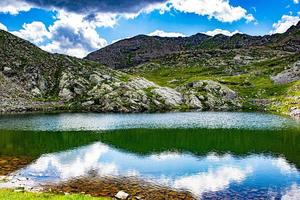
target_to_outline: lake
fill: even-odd
[[[10,177],[9,181],[0,183],[0,187],[9,187],[20,186],[33,188],[48,184],[57,184],[83,177],[88,177],[92,174],[98,177],[113,177],[132,178],[180,191],[188,191],[197,198],[210,199],[218,198],[279,199],[300,199],[300,124],[288,118],[268,114],[254,113],[207,112],[197,113],[131,114],[104,114],[78,113],[5,115],[0,117],[0,173],[5,167],[1,163],[1,158],[27,158],[27,161],[9,172]]]

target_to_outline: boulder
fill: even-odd
[[[95,102],[92,100],[88,101],[87,101],[81,104],[83,107],[84,105],[84,107],[93,105]]]
[[[300,109],[295,109],[291,111],[290,114],[291,117],[297,120],[300,120]]]
[[[179,106],[179,105],[183,104],[183,95],[177,91],[173,89],[165,87],[159,87],[161,88],[156,88],[151,91],[154,95],[156,95],[158,99],[162,100],[166,105],[173,107]]]
[[[138,90],[141,90],[146,89],[152,87],[156,87],[158,86],[154,83],[145,79],[146,78],[134,78],[130,80],[127,84],[128,86]]]
[[[123,191],[119,191],[115,196],[116,198],[120,200],[124,200],[128,198],[129,197],[129,193],[128,195],[127,193]]]
[[[96,85],[102,82],[103,81],[105,80],[96,74],[92,74],[91,76],[90,74],[89,81],[92,83],[90,84]]]
[[[280,84],[286,84],[295,81],[300,80],[300,61],[294,63],[292,67],[281,72],[275,76],[271,77],[271,79],[275,82],[273,83]]]
[[[73,93],[67,88],[62,88],[64,89],[60,90],[59,95],[59,97],[63,100],[69,101],[70,100],[73,98]]]

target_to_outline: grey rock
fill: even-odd
[[[138,90],[146,89],[152,87],[158,87],[157,85],[152,82],[147,80],[144,78],[135,78],[131,79],[128,83],[128,86]]]
[[[183,104],[183,98],[182,94],[175,90],[170,88],[165,87],[161,87],[159,88],[153,89],[151,92],[155,95],[156,95],[167,105],[173,107],[179,106],[179,105]]]
[[[128,195],[127,193],[123,191],[119,191],[115,196],[117,199],[124,200],[128,198],[129,197],[129,193]]]
[[[64,87],[61,91],[60,89],[59,96],[62,100],[70,101],[68,100],[71,100],[73,98],[73,94],[69,89],[65,88]]]
[[[88,101],[87,101],[81,104],[83,106],[90,106],[94,104],[95,102],[92,100]]]
[[[102,82],[103,81],[105,80],[96,74],[92,74],[91,76],[90,74],[89,81],[92,83],[90,84],[96,85]]]
[[[291,111],[290,114],[291,117],[297,120],[300,120],[300,109],[295,109]]]
[[[272,80],[277,84],[284,84],[299,80],[300,80],[300,61],[296,61],[298,62],[294,63],[292,67],[281,72],[275,76],[271,77]]]

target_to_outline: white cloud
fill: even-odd
[[[105,15],[97,15],[95,20],[92,22],[87,21],[83,15],[76,14],[72,13],[68,13],[63,11],[59,11],[57,16],[57,20],[47,29],[45,25],[41,22],[36,21],[29,24],[24,24],[22,30],[11,32],[17,36],[30,41],[41,47],[43,49],[49,52],[55,53],[59,53],[73,56],[81,58],[85,56],[90,52],[98,49],[107,45],[107,41],[99,36],[96,30],[96,26],[112,26],[115,22],[112,20],[113,16]]]
[[[7,30],[7,28],[4,24],[0,23],[0,30],[8,31]]]
[[[273,24],[273,29],[274,30],[270,31],[270,34],[280,33],[284,33],[285,32],[292,26],[297,24],[300,20],[300,12],[295,16],[287,15],[283,15],[281,19],[276,23]]]
[[[90,52],[98,49],[107,45],[107,41],[99,36],[96,30],[97,25],[94,23],[103,23],[99,21],[92,23],[85,20],[83,15],[81,15],[62,11],[57,16],[58,20],[54,22],[54,24],[48,28],[51,35],[50,39],[51,43],[48,44],[41,47],[45,50],[52,52],[65,54],[75,56],[81,58],[85,56]]]
[[[299,3],[299,0],[293,0],[294,3],[297,4]]]
[[[232,36],[238,33],[242,33],[241,32],[237,30],[232,32],[231,32],[227,30],[220,29],[216,29],[212,31],[202,32],[205,34],[210,36],[214,36],[220,34],[222,34],[228,36]]]
[[[38,21],[31,22],[33,23],[27,24],[26,23],[21,27],[24,27],[20,30],[11,32],[17,36],[30,41],[36,44],[42,43],[45,39],[50,37],[50,34],[43,23]]]
[[[245,19],[249,22],[255,20],[252,14],[248,14],[247,10],[239,6],[235,7],[231,5],[230,6],[229,0],[169,0],[167,3],[169,9],[172,8],[181,12],[188,13],[192,13],[203,16],[208,16],[208,18],[214,18],[220,21],[225,22],[233,22],[241,19]],[[162,10],[166,8],[164,7]]]
[[[28,4],[21,0],[1,0],[0,3],[0,13],[7,13],[13,15],[15,15],[22,11],[28,11],[32,8],[31,5]]]
[[[286,192],[282,197],[281,199],[284,200],[299,200],[300,198],[300,187],[298,185],[294,184],[286,191]]]
[[[225,166],[213,171],[211,171],[200,173],[196,175],[188,176],[177,179],[174,182],[174,187],[178,189],[187,189],[192,192],[198,196],[199,196],[205,192],[215,192],[223,189],[233,182],[241,183],[247,176],[248,174],[252,173],[252,169],[249,168],[245,169],[241,169],[234,167],[229,166]]]
[[[165,2],[150,4],[136,12],[123,13],[113,12],[109,12],[95,13],[91,15],[77,14],[56,9],[57,13],[56,20],[50,27],[46,27],[42,22],[35,22],[28,24],[24,24],[22,29],[13,33],[38,45],[43,49],[50,52],[60,53],[80,57],[84,57],[90,52],[103,47],[107,45],[107,41],[99,36],[96,30],[97,27],[112,27],[116,25],[119,19],[123,18],[128,19],[134,19],[142,13],[149,13],[155,10],[159,10],[161,13],[168,12],[172,9],[186,13],[192,13],[210,18],[214,18],[223,22],[233,22],[241,19],[245,19],[248,21],[253,21],[254,17],[243,8],[239,6],[231,6],[229,0],[169,0]],[[21,11],[29,11],[33,6],[20,0],[16,0],[12,1],[8,0],[2,0],[0,3],[0,13],[18,14]],[[181,33],[171,32],[166,32],[161,30],[157,30],[148,34],[164,37],[184,37],[185,35]],[[231,34],[228,32],[223,32],[226,34]]]
[[[146,35],[153,36],[168,37],[185,37],[185,35],[181,33],[173,32],[167,32],[160,30],[155,30],[155,31],[148,34]]]

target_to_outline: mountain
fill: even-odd
[[[109,67],[117,69],[121,69],[133,67],[147,62],[164,59],[171,56],[172,57],[179,54],[185,53],[187,59],[191,57],[195,54],[201,54],[205,53],[210,54],[212,50],[220,50],[220,54],[226,54],[230,51],[237,49],[258,51],[262,48],[269,52],[265,52],[266,56],[276,50],[280,51],[295,52],[300,50],[300,39],[299,35],[300,27],[300,21],[297,26],[293,26],[285,34],[280,34],[261,36],[251,36],[244,34],[236,34],[230,37],[220,34],[213,37],[198,33],[198,34],[188,37],[178,37],[170,38],[154,36],[139,35],[129,39],[122,40],[87,55],[86,59],[96,61]]]
[[[236,92],[240,99],[243,109],[250,110],[256,110],[274,112],[300,117],[300,63],[300,21],[296,26],[292,26],[285,33],[262,36],[252,36],[244,34],[236,34],[231,37],[219,34],[213,37],[202,34],[198,34],[188,37],[165,38],[161,37],[140,35],[132,38],[119,41],[103,48],[88,55],[86,59],[95,61],[103,64],[111,68],[121,70],[135,76],[142,76],[162,86],[173,88],[177,88],[195,81],[214,81],[223,85]]]
[[[65,110],[105,112],[149,112],[183,110],[235,110],[241,107],[238,96],[234,91],[219,83],[212,81],[195,81],[188,84],[184,84],[177,88],[162,87],[155,83],[138,76],[132,76],[122,72],[111,69],[95,62],[57,54],[51,54],[44,51],[32,44],[9,33],[4,31],[0,31],[0,111],[3,113],[9,112]]]

